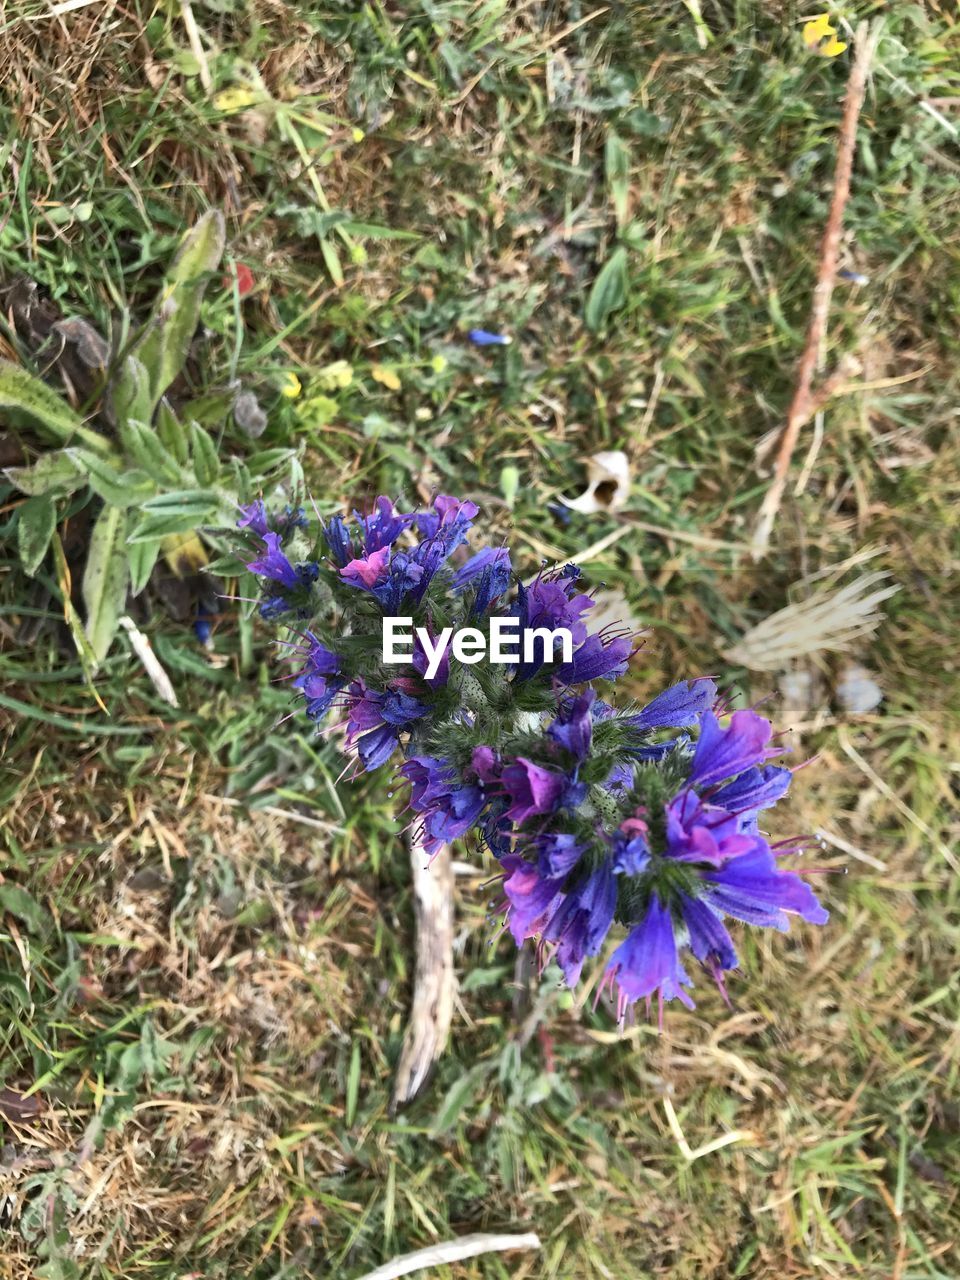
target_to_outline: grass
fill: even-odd
[[[59,19],[24,0],[2,11],[0,278],[28,274],[65,310],[110,331],[123,307],[142,314],[183,226],[212,204],[228,213],[230,258],[255,274],[252,296],[212,286],[193,356],[198,385],[248,386],[270,415],[264,443],[301,446],[309,486],[325,509],[382,491],[422,497],[438,486],[475,497],[529,559],[566,556],[628,527],[591,567],[655,633],[631,679],[638,693],[670,674],[718,671],[746,696],[775,692],[775,682],[724,666],[722,651],[748,626],[798,596],[797,581],[873,545],[902,588],[860,659],[886,690],[877,713],[849,720],[827,703],[838,659],[814,661],[826,691],[800,744],[819,761],[801,773],[783,830],[825,828],[847,845],[824,851],[827,928],[745,940],[730,1012],[714,994],[620,1038],[604,1011],[543,981],[519,990],[510,945],[491,939],[485,865],[459,882],[457,960],[462,982],[454,1043],[420,1101],[394,1117],[387,1106],[409,990],[411,909],[390,806],[378,782],[337,790],[338,754],[280,719],[288,702],[270,683],[269,638],[228,611],[217,620],[211,654],[155,598],[144,623],[182,698],[178,713],[161,704],[121,641],[97,679],[103,715],[55,629],[60,605],[6,560],[0,580],[0,1002],[1,1276],[360,1276],[393,1255],[473,1229],[537,1229],[544,1250],[450,1267],[450,1277],[954,1277],[958,1272],[958,888],[940,848],[957,842],[957,406],[956,23],[934,0],[889,11],[863,116],[844,260],[871,281],[836,293],[827,366],[849,351],[864,371],[834,403],[804,491],[783,507],[770,559],[756,567],[740,552],[766,484],[754,448],[782,420],[803,340],[847,63],[805,53],[793,4],[720,3],[627,5],[195,3],[210,92],[175,5],[87,6]],[[625,513],[559,521],[549,504],[578,490],[581,457],[611,447],[629,453],[636,479]],[[690,1163],[667,1122],[667,1097],[693,1150],[734,1128],[753,1135]],[[462,336],[473,325],[515,334],[507,351],[473,350]],[[239,89],[255,98],[243,111],[217,108],[218,94]],[[3,489],[0,537],[12,533],[17,495]],[[594,282],[615,256],[615,286],[602,306]],[[851,25],[879,10],[866,0],[842,6]],[[222,448],[242,453],[247,438],[228,420]],[[34,614],[39,638],[25,646],[16,629]],[[305,387],[298,400],[280,395],[291,370]]]

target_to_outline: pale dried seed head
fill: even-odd
[[[726,659],[751,670],[775,672],[786,669],[792,660],[823,650],[847,650],[855,639],[873,633],[883,618],[877,606],[899,590],[898,586],[889,584],[887,572],[879,571],[862,576],[838,590],[821,590],[804,600],[786,607],[771,615],[747,632],[735,646],[723,652]]]

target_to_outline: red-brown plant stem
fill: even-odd
[[[864,97],[875,41],[866,23],[861,23],[855,35],[855,54],[848,80],[838,144],[832,200],[821,246],[818,276],[813,295],[805,348],[799,365],[796,388],[788,413],[776,460],[773,480],[761,506],[751,544],[752,557],[757,560],[765,553],[782,499],[792,456],[802,425],[810,416],[811,389],[820,350],[827,328],[830,303],[836,275],[845,206],[849,195],[858,120]]]

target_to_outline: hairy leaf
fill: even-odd
[[[190,437],[193,469],[198,484],[202,486],[215,484],[219,480],[221,469],[216,446],[209,433],[193,421],[190,425]]]
[[[56,507],[53,498],[46,494],[30,497],[19,506],[17,529],[19,557],[24,570],[30,576],[34,576],[45,556],[56,526]]]
[[[55,441],[64,444],[79,438],[97,452],[110,453],[110,445],[106,439],[84,426],[83,421],[62,396],[26,370],[10,361],[0,360],[0,425],[11,419],[25,419]]]
[[[221,260],[225,243],[225,228],[223,216],[218,210],[209,210],[186,235],[162,286],[154,313],[134,347],[131,353],[145,368],[149,385],[148,410],[142,417],[149,420],[161,398],[182,369],[199,320],[201,303],[209,276]]]
[[[627,297],[627,250],[622,246],[618,246],[596,277],[586,305],[585,320],[589,329],[596,333],[603,331],[611,314],[623,306]]]
[[[127,515],[116,506],[105,505],[93,528],[82,586],[83,600],[86,612],[86,632],[96,663],[103,662],[118,627],[118,621],[125,608],[129,579],[129,565],[126,543]]]
[[[161,440],[156,428],[132,418],[120,426],[120,435],[127,455],[159,485],[181,484],[183,478],[175,458]]]
[[[85,474],[67,450],[55,450],[42,455],[32,464],[27,466],[6,468],[3,475],[20,491],[32,496],[55,493],[67,495],[74,492],[86,482]]]
[[[91,488],[108,504],[122,508],[141,504],[155,494],[157,486],[146,472],[138,470],[121,471],[118,464],[102,458],[86,449],[77,448],[70,450],[72,458],[84,470]]]

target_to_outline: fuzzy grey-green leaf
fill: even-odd
[[[30,576],[34,576],[45,556],[56,526],[56,506],[52,497],[43,494],[27,498],[18,508],[17,532],[19,557],[24,570]]]
[[[34,496],[50,493],[67,495],[74,492],[87,482],[84,473],[66,450],[53,450],[43,454],[33,463],[27,466],[5,468],[4,475],[21,492]]]
[[[209,276],[221,260],[225,243],[225,226],[223,216],[218,210],[209,210],[187,234],[164,282],[153,314],[131,353],[146,369],[149,387],[149,413],[142,415],[147,419],[182,368],[199,321],[201,302]]]
[[[595,279],[586,305],[585,320],[588,327],[594,333],[602,332],[606,328],[610,315],[624,305],[627,297],[627,250],[621,245],[616,248]]]
[[[158,558],[162,540],[158,538],[139,541],[128,540],[128,558],[130,570],[130,590],[132,595],[137,596],[146,586]]]
[[[48,437],[61,445],[79,437],[99,452],[109,452],[109,442],[84,426],[83,420],[57,392],[23,368],[7,360],[0,360],[0,426],[25,419]]]
[[[190,436],[192,459],[195,477],[200,486],[213,485],[219,480],[221,469],[216,446],[209,433],[196,422],[190,422]]]
[[[127,455],[159,485],[166,486],[180,484],[184,481],[178,464],[168,448],[162,442],[156,428],[132,418],[120,426],[120,435]]]
[[[96,662],[101,663],[105,658],[118,626],[118,621],[125,608],[129,577],[128,553],[126,545],[127,513],[114,506],[105,505],[97,519],[92,532],[82,586],[82,593],[86,616],[86,633]]]
[[[143,471],[134,469],[122,471],[118,464],[99,457],[90,450],[78,448],[70,451],[72,459],[84,470],[91,489],[107,503],[120,508],[139,505],[156,493],[156,483]]]

